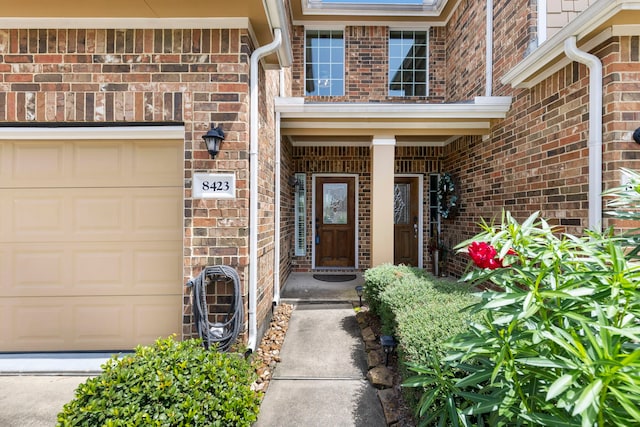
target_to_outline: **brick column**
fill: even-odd
[[[386,263],[393,263],[394,259],[394,190],[395,138],[391,136],[375,136],[372,141],[371,216],[371,267]]]

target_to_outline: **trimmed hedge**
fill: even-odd
[[[257,418],[260,395],[250,389],[256,373],[248,362],[241,355],[204,350],[200,340],[175,341],[171,338],[160,339],[151,347],[137,347],[135,354],[118,359],[116,355],[102,366],[103,371],[99,376],[89,379],[77,388],[75,398],[64,406],[58,417],[58,426],[244,426],[249,427]]]
[[[386,264],[365,271],[365,279],[364,294],[371,311],[380,317],[383,333],[394,335],[399,342],[399,348],[403,355],[403,362],[425,363],[429,355],[440,356],[444,354],[445,341],[456,334],[468,330],[467,326],[474,316],[471,312],[463,309],[479,302],[478,298],[472,295],[470,285],[454,282],[450,279],[436,278],[416,268]]]
[[[434,360],[440,360],[445,353],[446,342],[452,337],[469,329],[469,323],[479,317],[466,308],[479,302],[479,298],[473,295],[469,285],[431,276],[418,269],[400,265],[396,266],[385,264],[366,271],[364,291],[370,310],[380,318],[382,325],[382,333],[394,336],[398,342],[398,351],[403,381],[415,374],[408,370],[407,364],[429,365]],[[419,401],[421,389],[405,389],[405,399],[416,411],[420,408]],[[452,370],[442,374],[453,378],[457,373]],[[442,405],[441,400],[437,397],[433,405]]]

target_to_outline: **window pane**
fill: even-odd
[[[389,96],[427,96],[427,75],[428,71],[427,50],[427,32],[423,31],[390,31],[389,48]]]
[[[344,41],[342,31],[308,30],[306,33],[306,74],[305,79],[306,95],[336,96],[343,95],[344,67]]]

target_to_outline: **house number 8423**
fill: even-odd
[[[230,185],[228,181],[203,181],[202,184],[202,191],[211,191],[215,192],[220,191],[225,192],[230,190]]]

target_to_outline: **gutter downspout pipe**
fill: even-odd
[[[248,341],[247,346],[251,351],[255,350],[257,342],[257,293],[258,259],[258,202],[259,142],[258,138],[259,134],[258,96],[259,92],[258,78],[259,74],[259,63],[260,59],[278,49],[282,41],[281,30],[275,27],[274,32],[274,40],[270,43],[260,47],[253,52],[250,59],[250,145],[249,158],[250,166],[249,225],[250,229],[249,242],[249,288],[248,295],[249,299],[248,308]]]
[[[275,178],[275,202],[274,225],[274,277],[273,306],[279,305],[280,301],[280,239],[281,234],[280,230],[281,188],[281,133],[280,129],[281,117],[281,113],[277,111],[275,121],[275,170],[274,174]],[[284,88],[284,69],[279,70],[279,96],[285,97]]]
[[[489,97],[492,96],[493,88],[493,8],[493,0],[487,0],[486,9],[486,73],[485,96]]]
[[[574,61],[587,65],[589,69],[589,130],[588,143],[589,179],[588,198],[589,202],[588,225],[591,230],[601,231],[602,225],[602,143],[602,112],[603,102],[602,63],[598,57],[577,48],[576,37],[573,36],[565,40],[564,49],[567,56]]]

